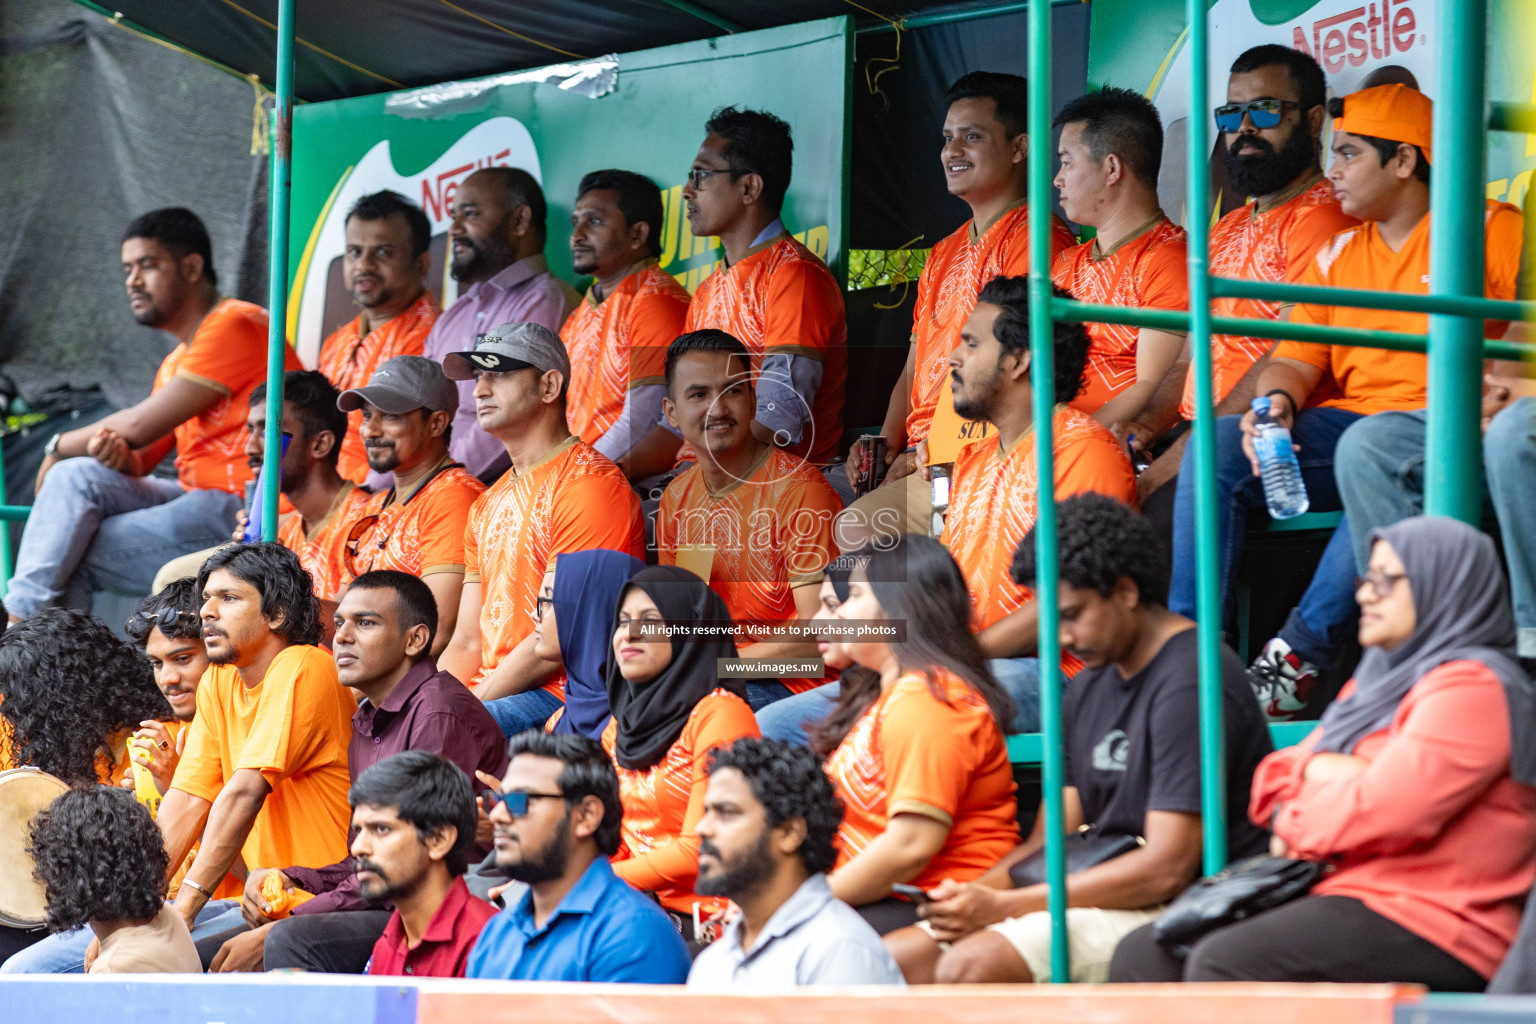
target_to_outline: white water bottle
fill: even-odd
[[[1253,443],[1259,462],[1266,503],[1272,518],[1282,520],[1301,515],[1309,509],[1309,501],[1293,446],[1290,431],[1271,416],[1271,402],[1268,396],[1259,396],[1252,400],[1251,407],[1256,416],[1256,434]]]

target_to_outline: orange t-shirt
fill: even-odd
[[[801,356],[823,362],[823,377],[812,403],[812,419],[794,452],[817,464],[834,462],[841,447],[847,335],[843,296],[836,280],[819,257],[786,233],[755,248],[735,265],[720,264],[698,287],[687,312],[685,332],[715,327],[741,340],[756,360],[767,354]],[[684,445],[678,459],[693,458],[690,446]]]
[[[424,291],[414,303],[384,324],[362,335],[362,315],[334,331],[322,344],[317,368],[340,391],[364,387],[379,365],[399,355],[423,355],[426,337],[442,311],[430,291]],[[363,412],[359,409],[348,412],[348,430],[341,443],[337,472],[354,483],[363,484],[369,472],[364,445],[360,434]]]
[[[531,613],[548,564],[558,554],[600,548],[622,551],[644,558],[645,534],[638,497],[616,465],[572,436],[525,470],[510,469],[471,506],[464,535],[465,583],[480,583],[482,599],[480,618],[482,665],[469,685],[476,685],[533,630]],[[564,674],[559,673],[543,688],[563,700]]]
[[[339,683],[331,654],[317,646],[290,646],[276,655],[260,685],[247,689],[234,665],[210,665],[196,693],[197,711],[171,787],[212,803],[238,769],[258,769],[272,788],[241,850],[248,868],[288,865],[318,867],[335,863],[347,856],[350,819],[348,753],[355,703]]]
[[[1161,218],[1105,255],[1097,256],[1097,239],[1068,248],[1058,258],[1052,273],[1054,283],[1070,292],[1075,299],[1087,303],[1183,310],[1188,306],[1186,239],[1185,231],[1160,214]],[[1137,381],[1136,360],[1139,328],[1125,324],[1086,323],[1090,346],[1083,390],[1070,405],[1091,414]]]
[[[1262,212],[1254,201],[1223,216],[1213,228],[1210,237],[1210,273],[1215,276],[1266,282],[1296,282],[1322,247],[1335,233],[1360,223],[1342,211],[1329,181],[1320,178],[1299,194]],[[1272,339],[1230,335],[1212,335],[1212,390],[1216,404],[1222,402],[1246,373],[1276,344]],[[1212,315],[1278,319],[1283,304],[1276,302],[1218,296],[1211,304]],[[1193,376],[1187,376],[1179,415],[1193,421],[1195,412]]]
[[[654,892],[664,907],[689,915],[696,901],[708,912],[723,912],[728,902],[724,897],[703,897],[692,892],[698,869],[699,840],[694,829],[703,815],[710,752],[744,737],[760,737],[757,721],[746,702],[724,689],[715,689],[694,707],[679,737],[661,761],[644,772],[617,766],[623,811],[620,850],[613,860],[614,872],[636,889]],[[616,721],[610,720],[602,735],[602,744],[612,757],[616,749]]]
[[[912,336],[915,353],[913,378],[906,424],[907,443],[911,446],[927,438],[939,401],[952,405],[947,358],[959,343],[961,330],[974,308],[981,289],[994,278],[1027,275],[1029,267],[1028,206],[1023,202],[1005,211],[981,232],[973,219],[933,246],[919,278]],[[1050,215],[1050,252],[1053,260],[1076,241],[1059,216]]]
[[[587,444],[594,444],[618,421],[628,390],[644,385],[664,383],[666,350],[682,332],[690,300],[686,289],[651,259],[643,268],[627,276],[615,290],[599,302],[594,298],[595,284],[569,316],[559,332],[570,359],[571,377],[568,387],[567,417],[570,431]]]
[[[253,474],[245,453],[250,392],[266,381],[268,313],[256,304],[224,298],[201,322],[190,343],[179,343],[161,363],[152,388],[157,391],[176,376],[218,392],[221,397],[210,407],[174,428],[178,480],[184,489],[214,489],[240,494]],[[291,346],[285,346],[285,369],[303,369]],[[157,462],[167,449],[160,447]]]
[[[1427,405],[1427,356],[1420,354],[1347,346],[1332,346],[1286,341],[1277,345],[1273,357],[1295,359],[1326,371],[1305,404],[1310,407],[1333,407],[1366,414],[1389,410],[1410,411]],[[1392,251],[1381,238],[1376,222],[1369,222],[1336,234],[1320,251],[1301,277],[1301,283],[1418,294],[1429,293],[1430,243],[1430,215],[1424,215],[1399,252]],[[1506,300],[1514,299],[1518,279],[1524,223],[1520,210],[1508,204],[1488,201],[1485,217],[1485,297]],[[1428,316],[1416,313],[1296,304],[1291,313],[1292,322],[1424,334],[1428,329]],[[1490,322],[1487,326],[1490,334],[1503,335],[1503,324]]]
[[[985,701],[956,676],[944,671],[936,675],[945,700],[934,697],[926,673],[910,672],[897,679],[860,718],[826,762],[826,770],[845,809],[837,835],[838,867],[848,863],[885,831],[891,816],[908,812],[933,819],[950,828],[945,843],[911,883],[927,890],[948,877],[962,883],[979,877],[1019,844],[1015,784],[1003,734]]]
[[[342,581],[349,584],[356,575],[375,570],[396,570],[420,577],[443,573],[465,573],[464,541],[470,509],[487,487],[461,465],[451,462],[401,499],[385,506],[392,493],[387,490],[372,493],[360,518],[377,515],[377,520],[358,540],[355,574],[348,572]]]
[[[315,595],[322,601],[337,601],[346,581],[345,551],[349,534],[355,523],[366,514],[371,494],[344,480],[343,486],[327,515],[309,532],[304,531],[301,515],[294,514],[283,520],[278,530],[278,541],[297,555],[302,567],[311,574]]]
[[[679,564],[679,546],[701,549],[710,566],[708,583],[723,599],[738,628],[737,647],[773,639],[768,627],[798,619],[792,589],[820,583],[823,569],[838,553],[833,526],[843,504],[820,471],[794,455],[768,447],[746,479],[734,482],[718,493],[711,492],[698,463],[670,482],[660,501],[656,523],[657,560],[664,565]],[[782,679],[791,692],[800,692],[820,684],[819,679]]]
[[[1033,600],[1033,591],[1012,581],[1009,571],[1015,550],[1037,520],[1038,489],[1034,435],[1030,429],[1005,452],[999,438],[963,449],[954,468],[950,500],[942,539],[962,570],[971,597],[973,629],[979,632]],[[1125,451],[1109,431],[1088,414],[1070,406],[1057,406],[1053,419],[1054,492],[1058,501],[1076,493],[1097,492],[1134,506],[1137,492],[1135,475]],[[1061,666],[1066,675],[1074,674],[1082,664],[1064,652]]]

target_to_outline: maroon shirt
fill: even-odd
[[[423,750],[450,760],[466,773],[477,791],[482,788],[473,774],[476,768],[500,779],[508,763],[506,739],[481,701],[453,675],[438,670],[434,659],[428,657],[417,663],[377,709],[365,699],[352,718],[353,734],[349,744],[349,773],[354,782],[366,769],[388,757],[407,750]],[[371,909],[361,897],[350,858],[326,867],[286,867],[281,870],[296,886],[316,896],[293,910],[296,915]]]
[[[486,922],[498,912],[496,908],[470,894],[462,877],[457,877],[431,920],[416,948],[410,949],[398,909],[392,914],[381,936],[374,945],[367,973],[373,975],[436,977],[464,977],[469,953]]]

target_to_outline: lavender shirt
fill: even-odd
[[[541,324],[557,334],[581,297],[565,282],[552,274],[542,253],[516,261],[491,278],[470,286],[439,318],[425,341],[424,355],[440,363],[451,352],[473,350],[477,337],[506,322],[531,322]],[[501,443],[478,426],[473,395],[474,381],[459,381],[460,403],[452,425],[450,455],[475,475],[483,473],[505,451]]]

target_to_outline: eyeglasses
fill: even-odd
[[[546,609],[551,609],[554,605],[554,598],[540,595],[536,597],[533,608],[530,613],[535,622],[542,622],[546,613]]]
[[[1406,574],[1395,574],[1382,571],[1373,571],[1356,578],[1356,589],[1369,586],[1378,598],[1385,598],[1389,596],[1397,583],[1407,578]]]
[[[146,634],[158,625],[162,633],[169,635],[174,632],[200,634],[201,628],[201,619],[197,612],[167,606],[156,613],[140,612],[133,615],[127,624],[127,631],[131,634],[141,631]]]
[[[703,180],[718,174],[730,174],[734,179],[736,175],[728,168],[721,169],[699,168],[691,168],[685,176],[685,180],[696,190],[701,187]]]
[[[498,803],[505,805],[509,815],[515,819],[527,815],[529,802],[533,799],[564,799],[564,793],[540,793],[523,791],[503,792],[487,791],[480,796],[480,805],[487,815],[493,811]]]
[[[1270,98],[1261,98],[1245,103],[1228,103],[1215,108],[1214,113],[1217,128],[1226,134],[1239,132],[1246,112],[1256,129],[1265,129],[1276,127],[1280,122],[1285,110],[1300,109],[1300,103]]]

